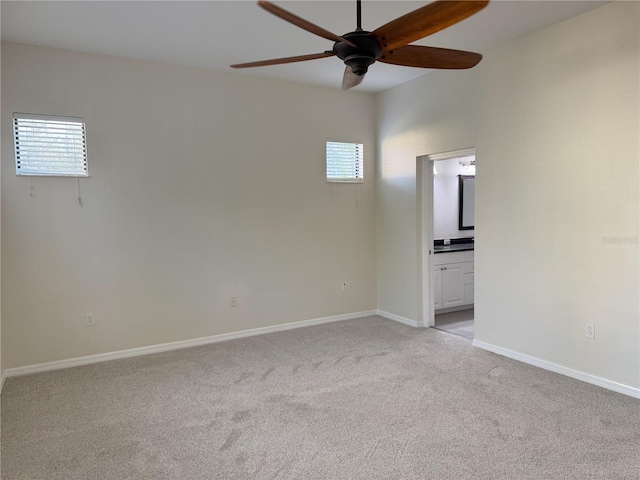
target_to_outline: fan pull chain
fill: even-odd
[[[30,192],[29,196],[32,197],[34,197],[33,177],[34,176],[31,176],[29,177],[30,181]]]

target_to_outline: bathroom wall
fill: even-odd
[[[474,230],[459,230],[459,183],[458,175],[469,175],[469,167],[459,165],[461,161],[469,162],[473,157],[466,157],[463,159],[457,158],[438,161],[434,162],[437,172],[434,178],[434,239],[445,239],[461,237],[474,237]]]

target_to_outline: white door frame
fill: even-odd
[[[418,295],[419,300],[418,307],[418,325],[426,327],[434,326],[435,320],[433,301],[432,263],[434,235],[433,229],[434,195],[433,183],[434,179],[433,172],[434,162],[475,155],[475,148],[471,147],[454,151],[418,156],[416,160],[417,200],[417,207],[418,261],[419,269],[418,284],[419,288]]]

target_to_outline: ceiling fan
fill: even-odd
[[[247,68],[283,64],[336,56],[346,64],[341,87],[346,90],[361,83],[370,65],[377,61],[396,65],[435,69],[466,69],[475,66],[483,57],[479,53],[408,44],[437,32],[459,22],[483,9],[490,2],[486,0],[438,0],[391,21],[372,32],[361,29],[361,0],[356,0],[357,14],[357,30],[338,36],[266,0],[259,0],[258,5],[273,14],[305,30],[334,42],[333,49],[320,53],[231,65],[232,68]]]

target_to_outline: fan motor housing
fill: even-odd
[[[333,52],[351,68],[353,73],[360,76],[366,73],[369,66],[375,62],[382,54],[382,50],[376,38],[367,31],[362,30],[344,34],[343,38],[347,39],[356,45],[356,48],[341,41],[336,42],[333,47]]]

